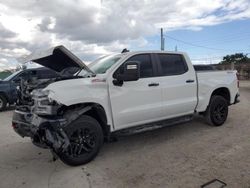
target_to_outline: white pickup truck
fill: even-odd
[[[25,62],[32,61],[61,73],[69,75],[63,79],[53,80],[44,88],[36,89],[32,91],[29,105],[22,105],[21,101],[14,112],[12,126],[19,135],[31,137],[33,143],[41,147],[48,148],[65,163],[69,165],[79,165],[91,161],[98,153],[104,140],[109,140],[114,135],[148,130],[191,120],[194,114],[199,114],[205,117],[208,123],[215,126],[220,126],[226,121],[228,113],[228,106],[239,102],[238,78],[235,71],[206,71],[196,72],[187,54],[182,52],[153,51],[129,52],[105,56],[95,61],[87,66],[79,59],[63,46],[57,46],[46,51],[34,53],[19,60]],[[70,67],[71,71],[67,71]]]

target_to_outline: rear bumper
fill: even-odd
[[[232,104],[236,104],[240,102],[240,94],[238,92],[235,97],[234,103]]]

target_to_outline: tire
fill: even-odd
[[[7,102],[6,98],[2,95],[0,95],[0,111],[2,111],[6,109]]]
[[[205,117],[208,124],[214,126],[219,126],[223,125],[227,118],[228,112],[228,104],[227,100],[223,97],[221,96],[215,95],[211,97],[209,105],[205,113]]]
[[[59,158],[66,164],[72,166],[76,166],[85,164],[89,162],[94,159],[97,155],[103,143],[103,132],[101,127],[97,120],[89,116],[85,115],[83,115],[65,128],[65,132],[69,138],[70,140],[70,145],[67,150],[68,151],[58,154]]]

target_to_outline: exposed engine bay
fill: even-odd
[[[26,78],[28,77],[21,78],[20,83],[20,84],[17,88],[17,92],[18,98],[16,102],[16,109],[24,110],[30,111],[30,106],[31,108],[34,104],[34,100],[32,98],[33,93],[36,92],[36,90],[41,90],[46,87],[51,83],[63,80],[71,79],[82,78],[81,76],[77,76],[73,74],[76,74],[79,70],[79,68],[71,67],[65,69],[56,75],[58,75],[58,76],[54,78],[43,79],[39,79],[36,77],[30,76],[32,77]]]
[[[55,77],[54,79],[50,79],[46,81],[41,81],[36,78],[32,78],[30,79],[21,79],[20,86],[18,86],[17,90],[18,98],[16,104],[16,109],[27,111],[30,111],[30,107],[34,105],[34,101],[33,101],[31,92],[36,89],[42,89],[44,88],[51,83],[55,82],[56,81]]]
[[[64,105],[59,104],[55,101],[51,101],[48,97],[49,91],[45,90],[46,91],[42,90],[47,87],[49,84],[60,81],[64,80],[73,79],[84,78],[81,76],[75,75],[73,74],[79,71],[79,69],[73,68],[66,68],[69,70],[63,70],[62,73],[58,74],[59,76],[55,78],[39,80],[37,77],[26,78],[22,78],[20,84],[17,89],[18,97],[16,104],[16,110],[21,111],[27,113],[38,114],[36,115],[46,116],[59,115],[64,113],[57,110]]]

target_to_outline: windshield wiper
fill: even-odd
[[[89,71],[87,70],[83,67],[74,75],[77,76],[78,76],[80,72],[82,72],[84,69],[86,72],[87,73],[83,76],[81,77],[95,77],[96,75],[93,71]],[[90,70],[90,69],[89,68],[89,70]]]

